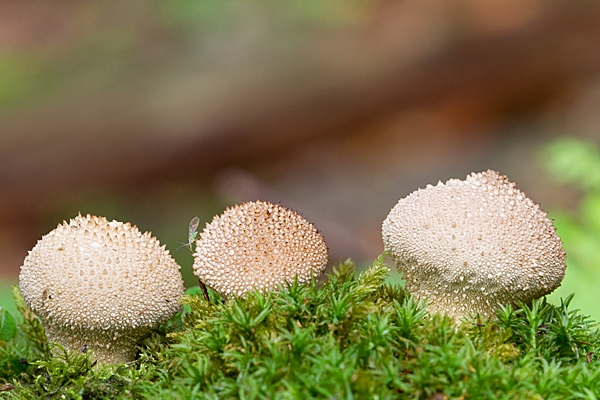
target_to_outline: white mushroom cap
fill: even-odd
[[[179,266],[157,239],[147,232],[143,234],[134,226],[115,221],[110,222],[102,217],[79,215],[68,223],[64,223],[40,239],[25,259],[19,277],[20,290],[26,303],[42,320],[49,340],[57,342],[72,350],[78,350],[85,346],[94,351],[98,360],[105,363],[118,363],[134,360],[136,342],[158,325],[172,317],[180,308],[178,301],[185,292]]]
[[[418,190],[398,202],[384,221],[382,232],[385,249],[394,259],[400,272],[404,273],[407,291],[422,299],[426,298],[431,302],[429,309],[433,312],[445,313],[456,319],[479,312],[484,317],[491,316],[499,304],[513,304],[519,301],[528,302],[551,292],[559,286],[565,274],[565,251],[554,227],[544,212],[521,192],[507,178],[492,170],[470,174],[465,181],[456,179]]]
[[[278,205],[262,201],[244,203],[227,209],[221,216],[215,216],[211,223],[207,225],[196,242],[194,273],[207,285],[226,297],[234,294],[240,296],[256,288],[262,291],[271,289],[277,285],[294,281],[296,275],[301,283],[309,281],[312,276],[318,276],[324,272],[328,259],[328,251],[323,238],[311,223],[295,212]]]

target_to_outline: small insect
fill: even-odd
[[[200,220],[197,216],[190,221],[189,225],[188,238],[188,242],[187,244],[191,251],[191,245],[198,235],[198,231],[197,231]]]
[[[188,237],[188,242],[186,243],[182,243],[182,246],[179,247],[175,250],[177,250],[182,247],[186,246],[191,250],[189,251],[193,251],[192,245],[193,245],[195,239],[197,238],[198,234],[198,228],[200,221],[199,217],[196,216],[191,220],[189,224]]]

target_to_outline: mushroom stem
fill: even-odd
[[[53,324],[46,327],[46,335],[49,341],[59,343],[64,347],[70,349],[84,349],[87,351],[93,351],[97,361],[107,364],[113,364],[130,362],[135,359],[137,342],[144,336],[150,332],[150,330],[129,330],[118,332],[111,331],[107,329],[89,330],[82,332],[78,335],[74,336],[70,328]]]

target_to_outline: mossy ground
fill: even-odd
[[[595,325],[569,307],[570,297],[557,306],[540,300],[520,308],[508,307],[499,311],[495,321],[480,321],[476,317],[457,326],[450,319],[437,315],[431,316],[399,287],[384,284],[388,271],[380,257],[368,270],[357,276],[350,261],[339,265],[323,284],[289,285],[280,291],[267,294],[253,293],[246,298],[224,301],[212,291],[210,304],[198,293],[184,297],[185,310],[140,345],[139,357],[132,364],[113,366],[95,365],[90,352],[66,352],[59,347],[47,348],[40,324],[17,297],[17,306],[23,315],[21,324],[14,337],[0,344],[0,398],[34,399],[39,398],[62,399],[129,398],[176,399],[268,398],[275,399],[333,398],[338,399],[368,398],[555,399],[600,398],[600,334]]]

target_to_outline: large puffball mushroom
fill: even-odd
[[[19,277],[20,290],[27,305],[41,318],[49,341],[57,342],[72,350],[88,349],[93,350],[98,361],[105,363],[117,363],[133,361],[136,343],[158,325],[172,317],[180,308],[178,301],[184,292],[183,281],[177,264],[166,249],[148,232],[142,234],[136,226],[99,217],[79,215],[68,223],[64,223],[40,239],[25,259]]]
[[[300,283],[306,282],[324,272],[328,259],[328,251],[324,239],[311,223],[297,213],[282,206],[262,201],[255,201],[228,208],[222,215],[216,216],[205,228],[196,242],[194,271],[201,281],[225,297],[233,295],[241,296],[254,289],[265,291],[285,282],[293,282],[296,276]]]
[[[528,302],[551,292],[559,286],[565,274],[565,251],[552,223],[541,209],[498,172],[489,170],[481,173],[473,173],[464,180],[454,179],[418,190],[398,202],[384,221],[382,231],[385,249],[394,259],[399,271],[404,273],[407,291],[421,299],[428,299],[430,312],[445,313],[457,320],[471,314],[479,313],[484,317],[490,317],[499,305],[513,304],[519,301]]]

